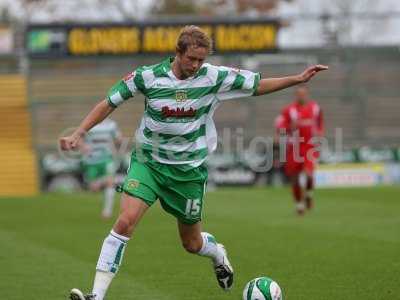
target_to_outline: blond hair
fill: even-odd
[[[184,27],[181,31],[177,40],[176,49],[177,52],[182,54],[186,52],[188,48],[193,47],[200,47],[208,49],[210,54],[212,50],[212,41],[210,37],[199,27],[194,25],[190,25]]]

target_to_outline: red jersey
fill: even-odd
[[[288,127],[288,125],[285,119],[282,115],[283,114],[279,114],[275,119],[274,122],[274,126],[276,134],[280,135],[284,129],[286,131]]]
[[[310,139],[322,136],[324,132],[323,117],[320,106],[314,101],[309,101],[302,105],[296,101],[285,107],[277,118],[275,124],[276,131],[285,131],[287,136],[286,153],[285,173],[289,176],[299,173],[304,170],[309,173],[313,173],[320,153]]]
[[[286,129],[288,137],[297,135],[300,139],[300,148],[306,145],[313,146],[310,142],[310,139],[314,137],[318,137],[322,136],[324,132],[323,117],[322,111],[319,105],[314,101],[308,101],[302,105],[299,102],[295,101],[284,108],[281,114],[284,120],[280,123],[287,125]]]

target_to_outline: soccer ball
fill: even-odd
[[[243,291],[243,300],[283,300],[281,289],[277,283],[271,279],[267,277],[260,277],[252,280],[248,282]]]

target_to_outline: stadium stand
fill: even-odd
[[[2,92],[0,95],[0,125],[1,129],[0,134],[0,164],[2,168],[0,175],[0,186],[1,196],[24,195],[33,195],[39,192],[39,186],[37,162],[36,156],[32,142],[32,131],[29,107],[27,102],[26,87],[26,81],[24,77],[19,75],[0,75],[0,89]]]

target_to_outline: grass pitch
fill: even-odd
[[[316,208],[304,217],[296,217],[288,189],[240,188],[219,190],[207,194],[204,215],[204,230],[213,233],[219,241],[225,244],[236,273],[234,288],[226,294],[218,287],[208,260],[194,255],[187,254],[180,245],[175,219],[162,211],[158,203],[151,209],[141,222],[127,248],[121,270],[112,284],[107,299],[113,300],[149,300],[239,300],[245,283],[255,277],[266,275],[276,280],[282,288],[286,300],[400,299],[400,187],[378,187],[380,188],[320,190],[316,192]],[[42,299],[46,300],[67,299],[68,292],[73,286],[87,291],[91,289],[95,266],[103,239],[111,228],[113,221],[100,220],[101,194],[46,194],[35,198],[0,198],[0,284],[1,298],[8,300]]]

